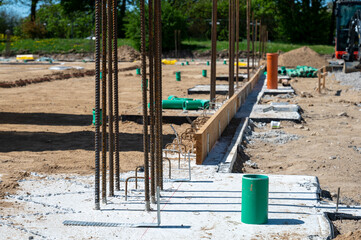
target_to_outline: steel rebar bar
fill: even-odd
[[[254,52],[255,42],[254,38],[255,40],[255,27],[254,16],[254,12],[252,12],[252,68],[253,72],[255,69]]]
[[[256,18],[255,23],[255,59],[258,55],[257,54],[257,45],[258,31],[258,21]],[[255,60],[255,65],[256,63],[256,58]],[[258,65],[257,66],[258,68]]]
[[[118,72],[118,60],[117,47],[118,43],[117,39],[118,31],[117,18],[118,20],[117,13],[117,0],[113,0],[112,2],[113,12],[113,49],[114,71],[114,135],[115,133],[114,139],[115,145],[114,143],[115,151],[115,187],[118,192],[120,189],[120,177],[119,154],[119,101],[119,97]]]
[[[211,108],[214,108],[214,104],[216,97],[216,65],[217,57],[216,59],[217,49],[217,0],[213,0],[212,17],[212,37],[211,62],[211,72],[210,91],[210,98]]]
[[[239,83],[239,37],[240,33],[239,28],[240,16],[239,14],[240,4],[239,0],[236,0],[236,86],[238,89]]]
[[[155,203],[155,146],[155,141],[154,126],[155,122],[154,115],[155,110],[154,107],[154,69],[154,26],[153,28],[154,23],[153,18],[154,20],[154,15],[153,0],[148,0],[148,7],[149,13],[148,11],[149,33],[149,74],[149,95],[150,109],[149,107],[150,115],[150,163],[151,161],[150,168],[151,172],[150,176],[151,180],[151,185],[150,190],[151,194],[151,203]]]
[[[234,92],[234,45],[235,41],[234,36],[234,20],[235,22],[234,15],[234,5],[235,1],[233,0],[229,0],[229,80],[228,78],[229,84],[229,98],[231,98],[233,96]]]
[[[146,39],[145,16],[145,0],[141,0],[140,3],[141,30],[141,59],[142,81],[142,97],[143,119],[143,140],[144,162],[144,174],[145,180],[144,184],[145,202],[145,210],[150,212],[149,191],[149,171],[148,138],[148,122],[147,103],[146,70]]]
[[[98,210],[100,209],[100,166],[99,161],[100,163],[100,120],[100,83],[100,16],[101,18],[100,9],[100,0],[95,0],[95,38],[96,36],[95,43],[95,209]]]
[[[251,80],[250,79],[250,73],[249,69],[250,59],[250,27],[250,0],[247,0],[247,9],[246,7],[247,13],[247,45],[247,81]]]
[[[107,141],[106,140],[107,136],[106,123],[106,77],[107,70],[106,63],[107,58],[106,53],[106,36],[107,28],[106,5],[106,0],[103,0],[102,3],[102,201],[105,205],[107,201],[106,198],[106,178],[107,180],[106,173],[106,152],[107,150],[106,145]]]
[[[107,30],[108,36],[107,40],[108,44],[108,122],[108,128],[109,132],[108,137],[108,145],[109,167],[109,196],[114,196],[114,158],[113,160],[114,154],[114,144],[113,121],[113,68],[112,53],[113,55],[112,48],[112,40],[113,36],[112,31],[113,31],[112,4],[112,0],[108,0],[107,7],[107,16],[108,28]]]

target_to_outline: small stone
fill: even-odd
[[[346,112],[342,112],[337,115],[339,116],[348,116]]]
[[[336,159],[338,157],[334,156],[330,156],[329,159],[332,160]]]
[[[312,104],[307,105],[310,106],[314,106],[314,104],[310,103]]]
[[[308,141],[308,143],[312,141],[310,140],[306,140],[307,143]]]

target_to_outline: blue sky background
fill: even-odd
[[[13,4],[7,4],[4,6],[0,7],[0,10],[4,10],[9,11],[13,13],[18,15],[21,18],[28,16],[30,13],[30,5],[24,5],[19,3],[15,3]],[[326,0],[326,2],[332,1],[330,0]],[[58,2],[56,1],[55,1],[53,2]],[[30,1],[29,2],[30,4]]]

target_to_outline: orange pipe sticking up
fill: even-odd
[[[276,53],[267,53],[267,89],[277,89],[278,87],[278,54]]]

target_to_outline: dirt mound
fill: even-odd
[[[304,65],[316,68],[320,68],[328,64],[325,58],[319,54],[308,47],[302,47],[285,53],[280,55],[278,61],[278,65],[281,66],[291,67],[295,67],[298,65]]]
[[[141,55],[140,54],[140,53],[133,48],[129,46],[125,45],[118,48],[118,59],[121,61],[132,61],[139,60]]]
[[[337,240],[357,240],[361,239],[361,230],[358,230],[354,232],[349,232],[345,234],[341,235],[339,235],[334,239]]]

